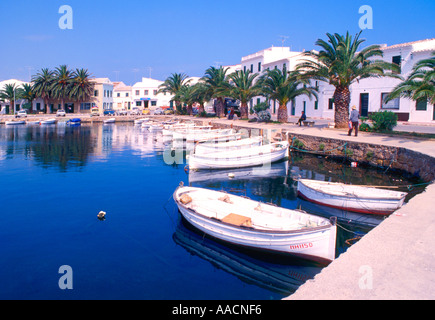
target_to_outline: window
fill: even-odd
[[[333,110],[334,106],[334,99],[332,98],[331,97],[328,101],[328,108],[329,110]]]
[[[427,109],[427,99],[419,99],[418,101],[417,99],[416,106],[416,110],[421,111],[426,111]]]
[[[128,92],[124,95],[127,97],[129,97],[129,93]]]
[[[119,93],[117,93],[117,97],[120,97],[121,94]]]
[[[318,100],[317,100],[315,101],[314,102],[314,110],[318,110]]]
[[[98,97],[99,93],[99,91],[97,90],[94,91],[94,96],[97,97]]]
[[[157,106],[157,101],[151,101],[151,106]]]
[[[104,90],[104,97],[106,97],[106,90]]]
[[[138,90],[135,91],[136,96],[138,96],[140,93],[140,91]]]
[[[400,55],[398,56],[393,56],[392,59],[392,63],[397,65],[399,67],[399,71],[397,72],[393,72],[396,73],[400,74],[401,72],[401,57]]]
[[[400,98],[395,98],[397,99],[392,100],[387,103],[385,101],[389,93],[381,93],[381,108],[384,109],[399,109],[400,107]]]
[[[139,107],[142,105],[141,101],[136,101],[136,106]]]
[[[253,64],[251,64],[250,68],[251,74],[253,71]]]
[[[149,91],[148,90],[144,90],[144,94],[147,95],[149,94]]]
[[[157,90],[153,90],[153,94],[156,95],[157,95]]]
[[[261,70],[261,62],[258,62],[258,72],[262,71]]]
[[[261,103],[260,98],[257,98],[257,104],[260,104]]]
[[[286,69],[286,63],[283,63],[283,70]]]
[[[246,72],[246,66],[244,66],[244,72]]]

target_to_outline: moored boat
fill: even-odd
[[[189,156],[189,169],[213,169],[236,168],[264,165],[279,161],[287,157],[289,153],[289,145],[287,141],[283,141],[250,148],[201,154],[194,154]]]
[[[5,121],[5,125],[19,125],[27,123],[23,120],[12,120],[10,121]]]
[[[66,123],[68,125],[73,126],[77,126],[81,125],[81,119],[79,118],[71,118],[73,119],[69,119]]]
[[[212,237],[237,245],[262,250],[293,255],[323,263],[328,263],[335,259],[336,235],[336,224],[329,219],[312,215],[302,211],[282,208],[252,200],[247,198],[208,189],[180,186],[175,191],[173,197],[183,217],[196,228]]]
[[[51,118],[51,119],[42,120],[40,121],[40,125],[56,124],[54,123],[56,123],[56,119],[55,118]]]
[[[224,142],[219,141],[217,142],[208,142],[210,141],[201,142],[201,141],[196,144],[194,151],[195,154],[203,154],[207,153],[227,151],[244,149],[254,147],[260,146],[263,140],[261,136],[256,136],[258,137],[254,137]]]
[[[103,120],[104,125],[105,124],[108,124],[115,123],[116,119],[117,118],[110,118],[106,120]]]
[[[407,193],[382,189],[378,188],[323,181],[304,179],[298,180],[298,195],[303,198],[309,201],[331,207],[361,213],[387,215],[400,208],[403,204]]]

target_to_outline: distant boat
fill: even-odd
[[[246,247],[280,253],[288,254],[323,263],[328,263],[335,259],[336,237],[336,225],[328,219],[312,215],[302,211],[282,208],[226,193],[207,189],[190,187],[178,187],[175,191],[173,197],[183,217],[196,228],[212,237],[234,244]]]
[[[140,125],[144,122],[148,122],[149,120],[149,118],[140,118],[142,119],[138,119],[134,120],[134,124],[136,125]]]
[[[151,124],[148,128],[149,131],[152,132],[162,131],[163,130],[163,126],[159,124]]]
[[[12,120],[11,121],[7,121],[6,120],[5,125],[19,125],[27,123],[23,120]]]
[[[66,123],[68,125],[73,126],[77,126],[81,125],[81,119],[79,118],[71,118],[73,119],[69,119]]]
[[[390,214],[401,207],[403,204],[407,193],[388,190],[378,188],[322,181],[303,179],[298,180],[298,192],[299,196],[309,201],[331,207],[360,213],[385,215]]]
[[[281,160],[289,156],[289,145],[287,141],[284,141],[260,146],[243,149],[234,150],[202,154],[194,154],[189,156],[189,169],[214,169],[237,168],[270,164]]]
[[[40,124],[43,125],[54,124],[56,123],[56,119],[54,118],[49,119],[40,121]]]
[[[104,125],[105,124],[108,124],[115,123],[116,119],[117,118],[110,118],[106,120],[103,120]]]

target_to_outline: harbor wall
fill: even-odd
[[[435,179],[435,158],[425,154],[402,147],[392,146],[388,146],[380,144],[367,143],[359,140],[354,142],[332,138],[323,137],[291,132],[284,129],[265,129],[255,126],[239,126],[222,124],[213,122],[213,126],[219,128],[226,128],[230,127],[243,132],[248,136],[254,136],[261,135],[268,140],[275,140],[288,139],[290,145],[292,150],[298,152],[315,154],[327,157],[340,158],[345,158],[349,161],[359,164],[368,165],[384,168],[390,170],[398,171],[403,175],[409,177],[414,176],[426,181],[431,181]]]

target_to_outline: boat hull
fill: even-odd
[[[334,208],[355,212],[367,214],[388,215],[390,214],[402,206],[405,198],[405,196],[399,199],[378,198],[363,197],[365,198],[351,195],[341,195],[332,194],[314,189],[299,181],[298,184],[298,195],[305,200],[318,204]]]
[[[193,155],[189,157],[189,169],[219,169],[238,168],[254,166],[267,165],[281,160],[288,157],[288,142],[282,142],[279,147],[271,149],[267,145],[256,148],[236,150],[224,153],[220,153],[201,155]]]
[[[212,237],[229,243],[248,248],[295,256],[312,261],[324,264],[330,263],[335,257],[336,230],[336,226],[332,224],[328,226],[321,227],[304,230],[280,231],[257,230],[249,227],[238,226],[205,216],[192,209],[188,208],[180,202],[177,189],[174,195],[174,199],[182,216],[193,226],[199,230]]]

